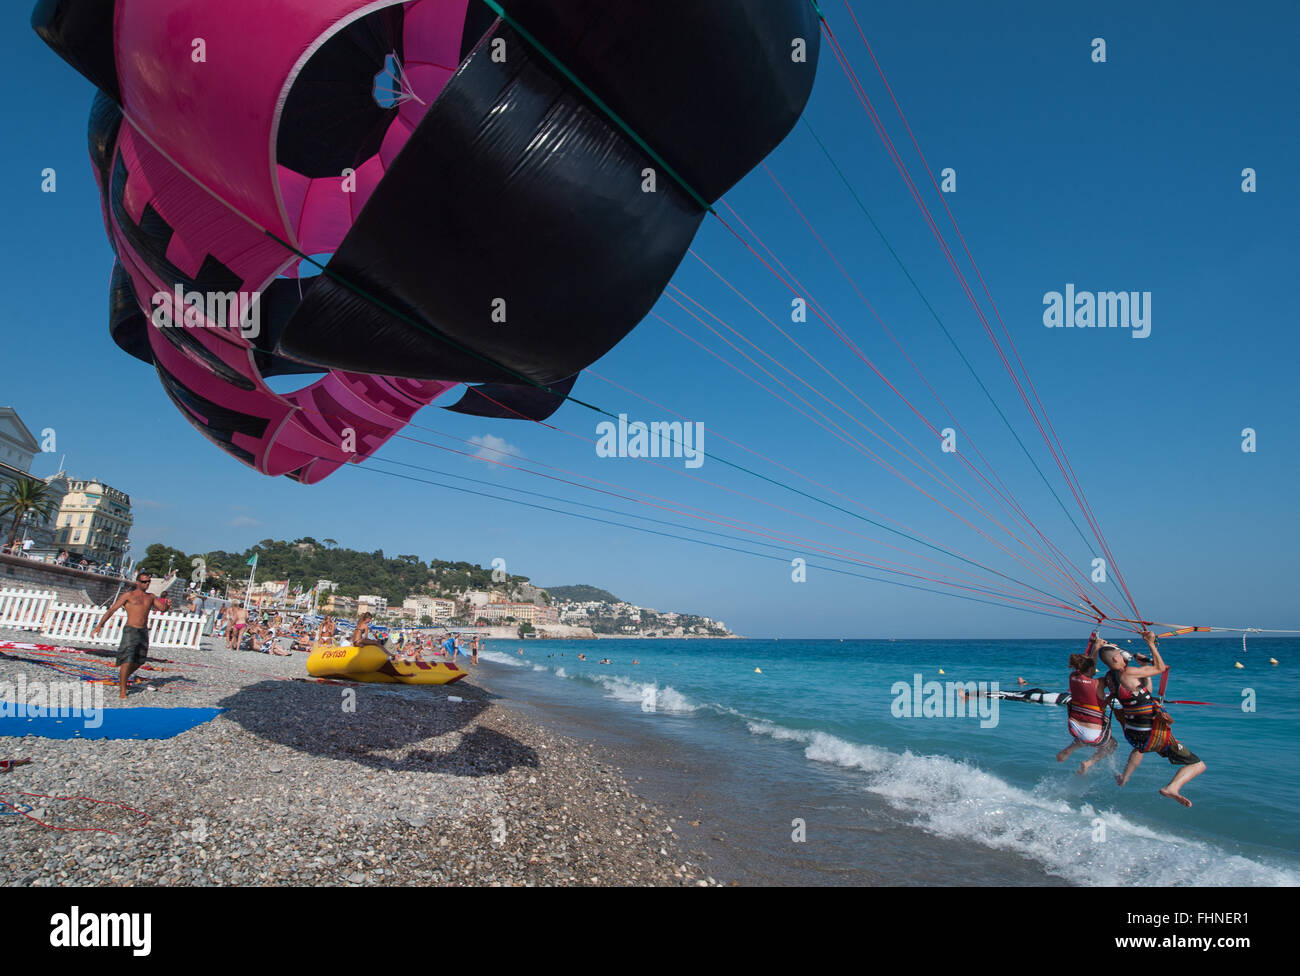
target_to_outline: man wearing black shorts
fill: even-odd
[[[137,575],[135,589],[123,593],[105,613],[91,633],[92,637],[97,636],[104,624],[116,611],[125,607],[126,619],[116,659],[119,668],[119,698],[126,699],[129,677],[148,659],[148,617],[151,610],[165,611],[168,607],[168,601],[149,592],[152,579],[151,573],[142,572]]]
[[[1185,784],[1206,771],[1208,765],[1172,735],[1171,721],[1158,699],[1150,693],[1150,678],[1163,674],[1168,669],[1158,650],[1154,634],[1144,629],[1140,634],[1151,650],[1151,665],[1127,667],[1122,650],[1113,644],[1102,644],[1099,650],[1100,659],[1111,669],[1106,678],[1107,701],[1120,706],[1116,714],[1122,724],[1126,738],[1133,749],[1125,768],[1116,778],[1118,786],[1124,786],[1140,764],[1146,753],[1153,752],[1169,761],[1176,769],[1169,784],[1157,792],[1185,807],[1192,807],[1192,801],[1180,793]]]

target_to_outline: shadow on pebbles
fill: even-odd
[[[32,756],[34,762],[0,778],[0,799],[22,811],[0,815],[0,883],[10,885],[402,885],[459,884],[716,885],[679,847],[667,817],[637,797],[597,748],[552,732],[493,702],[491,694],[464,681],[444,688],[287,681],[262,674],[233,679],[186,704],[211,704],[227,710],[214,720],[168,740],[2,739],[0,756]]]

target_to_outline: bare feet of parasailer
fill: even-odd
[[[1185,807],[1191,807],[1193,804],[1189,799],[1174,791],[1166,787],[1162,788],[1158,791],[1160,795],[1173,799]]]
[[[1181,788],[1189,781],[1205,772],[1207,767],[1204,761],[1198,761],[1192,764],[1180,767],[1169,784],[1158,791],[1161,795],[1172,799],[1186,807],[1192,807],[1192,802],[1181,794]]]

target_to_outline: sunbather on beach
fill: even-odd
[[[227,649],[238,649],[247,626],[249,617],[248,610],[242,604],[237,602],[230,610],[228,616],[229,624],[226,636],[226,643]]]
[[[279,656],[290,656],[291,652],[280,648],[278,644],[278,630],[274,625],[263,629],[264,638],[263,649],[269,654]]]
[[[368,611],[360,616],[351,636],[351,645],[356,647],[373,646],[385,649],[383,642],[370,635],[369,629],[374,615]]]

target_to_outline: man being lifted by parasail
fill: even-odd
[[[1171,735],[1172,720],[1150,690],[1150,677],[1166,673],[1167,668],[1159,653],[1154,633],[1144,629],[1141,636],[1151,649],[1152,664],[1127,668],[1122,650],[1113,644],[1104,644],[1099,651],[1101,659],[1110,669],[1105,678],[1109,701],[1118,706],[1117,716],[1123,725],[1125,736],[1133,748],[1125,768],[1117,778],[1117,783],[1123,787],[1137,768],[1146,753],[1155,752],[1177,767],[1171,782],[1159,792],[1186,807],[1192,807],[1192,802],[1180,793],[1186,783],[1206,770],[1206,764]]]

